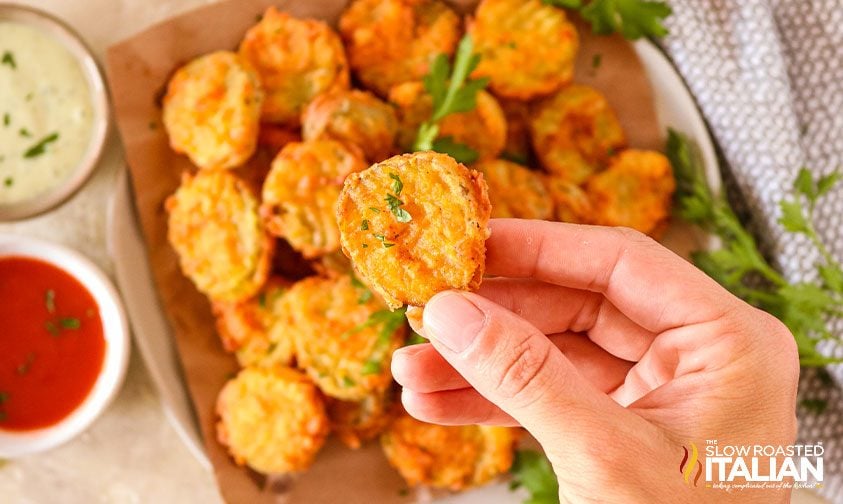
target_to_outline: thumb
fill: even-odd
[[[585,380],[566,357],[558,350],[546,336],[524,319],[489,300],[476,294],[452,291],[435,295],[425,307],[423,317],[425,334],[439,353],[482,395],[520,423],[544,446],[572,445],[573,438],[582,438],[602,426],[608,429],[629,415],[642,422],[643,420],[624,409]]]

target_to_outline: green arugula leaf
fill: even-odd
[[[478,152],[466,145],[454,141],[452,137],[446,136],[434,140],[432,146],[432,150],[449,155],[459,162],[465,164],[470,164],[476,161],[479,157]]]
[[[510,487],[512,490],[523,487],[530,493],[530,497],[523,504],[559,504],[559,492],[558,481],[550,463],[544,455],[534,450],[517,450],[511,470],[512,480]]]
[[[588,4],[581,8],[580,13],[582,17],[591,23],[593,31],[598,34],[610,34],[619,31],[626,39],[634,40],[643,37],[663,37],[669,32],[662,23],[672,12],[671,8],[665,3],[661,1],[643,0],[591,0]]]

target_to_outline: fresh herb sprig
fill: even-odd
[[[484,89],[489,82],[488,78],[473,79],[469,77],[478,64],[481,57],[473,52],[473,41],[469,35],[465,35],[458,44],[452,67],[446,54],[438,55],[431,66],[430,71],[423,79],[424,88],[431,97],[433,104],[431,117],[420,125],[413,147],[414,151],[433,150],[448,154],[463,163],[471,163],[477,159],[478,153],[466,145],[457,143],[450,137],[438,138],[440,121],[448,115],[473,110],[476,106],[476,94]]]
[[[531,495],[522,504],[559,504],[559,490],[557,478],[548,459],[539,451],[524,449],[516,452],[514,461],[510,471],[512,478],[510,485],[511,490],[523,487]]]
[[[582,0],[541,0],[546,4],[578,11],[582,17],[590,23],[594,33],[605,35],[617,32],[623,35],[626,39],[634,40],[644,37],[652,37],[657,38],[665,36],[668,32],[662,22],[672,13],[671,9],[664,1],[642,0],[593,0],[586,2]]]
[[[742,225],[723,195],[713,193],[707,183],[700,156],[692,142],[679,132],[669,130],[667,150],[677,181],[676,206],[680,217],[718,236],[723,243],[720,249],[695,252],[691,257],[697,266],[737,296],[779,318],[792,331],[799,350],[800,362],[803,366],[818,366],[842,361],[821,355],[815,347],[820,340],[841,341],[841,337],[832,333],[826,325],[829,319],[843,316],[843,269],[821,241],[812,223],[815,205],[820,198],[831,190],[841,175],[836,172],[814,180],[809,170],[803,168],[795,180],[792,196],[780,202],[782,214],[779,221],[786,230],[807,237],[820,251],[823,260],[816,266],[821,282],[789,282],[771,266],[761,253],[754,238]]]
[[[380,310],[370,314],[367,320],[351,329],[345,333],[346,336],[357,333],[367,328],[381,326],[370,356],[363,365],[362,370],[362,374],[376,374],[382,372],[382,364],[389,349],[389,344],[396,331],[405,324],[406,306],[393,311],[386,309]]]

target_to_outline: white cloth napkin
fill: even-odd
[[[777,223],[779,202],[789,191],[800,167],[807,166],[816,174],[825,174],[843,165],[843,0],[670,0],[674,12],[667,22],[670,33],[662,42],[693,93],[720,148],[728,186],[751,214],[751,225],[769,256],[789,280],[816,280],[814,264],[820,259],[818,251],[806,240],[784,231]],[[824,443],[825,482],[819,493],[836,502],[843,502],[843,396],[839,387],[843,380],[843,366],[833,366],[829,370],[836,383],[825,387],[813,372],[803,372],[799,397],[825,398],[829,405],[821,416],[799,408],[799,441]],[[843,259],[843,187],[838,187],[816,208],[816,228],[836,259]],[[830,343],[821,347],[824,354],[843,356],[843,346]],[[835,335],[843,337],[843,321],[835,321]]]

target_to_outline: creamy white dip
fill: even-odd
[[[90,144],[93,126],[93,107],[90,87],[79,63],[61,43],[36,28],[19,23],[0,21],[0,204],[15,203],[46,192],[61,184],[71,175],[83,157]]]

